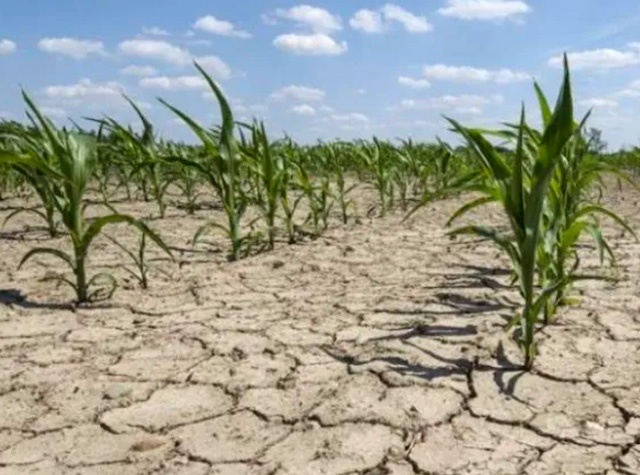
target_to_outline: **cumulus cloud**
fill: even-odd
[[[448,112],[452,111],[458,114],[462,114],[477,115],[482,113],[484,107],[491,104],[498,104],[502,103],[504,99],[501,95],[496,95],[487,97],[485,96],[462,94],[463,95],[445,95],[422,100],[410,99],[406,99],[401,102],[399,107],[389,108],[392,110],[435,110]]]
[[[44,106],[40,108],[40,109],[43,114],[48,117],[57,118],[66,118],[68,115],[67,111],[62,108],[56,107]]]
[[[444,16],[465,20],[477,20],[481,21],[502,20],[515,17],[518,18],[532,11],[530,6],[523,1],[517,0],[448,0],[448,6],[439,9],[439,13]]]
[[[417,16],[397,5],[393,4],[387,4],[382,9],[382,13],[387,21],[393,21],[401,23],[407,32],[414,33],[425,33],[430,31],[434,28],[427,20],[425,16]]]
[[[191,55],[188,50],[177,46],[162,40],[138,39],[122,41],[118,46],[119,51],[126,55],[165,62],[181,66],[184,66],[191,63],[192,59]]]
[[[216,56],[207,56],[195,57],[186,49],[161,40],[137,39],[122,41],[118,46],[119,50],[125,55],[164,62],[180,66],[190,65],[194,61],[196,61],[217,79],[228,79],[232,73],[231,68],[222,60]]]
[[[635,43],[630,43],[631,50],[627,51],[622,51],[608,48],[582,51],[568,54],[569,63],[573,70],[603,70],[619,68],[640,64],[640,51],[636,51],[637,47]],[[550,59],[548,64],[553,67],[562,67],[563,61],[563,56],[557,56]]]
[[[608,98],[588,98],[590,99],[580,100],[580,105],[591,108],[614,108],[618,106],[618,101]]]
[[[16,51],[17,47],[16,43],[10,40],[6,39],[0,39],[0,55],[6,55],[14,53]]]
[[[424,67],[424,76],[429,79],[459,82],[493,82],[503,84],[524,81],[530,79],[529,75],[523,72],[515,71],[508,69],[490,70],[465,66],[451,66],[440,64],[428,65]]]
[[[382,16],[380,12],[374,10],[362,9],[355,13],[353,17],[349,20],[349,24],[354,30],[358,30],[367,33],[382,33],[384,30],[384,25]]]
[[[299,27],[309,28],[313,31],[319,33],[330,33],[334,31],[338,31],[342,29],[342,22],[340,18],[332,14],[328,11],[322,8],[315,7],[308,5],[300,5],[287,9],[277,9],[274,16],[284,19],[296,22]]]
[[[365,114],[359,113],[349,113],[347,114],[334,114],[330,116],[330,119],[335,122],[344,123],[364,123],[369,122],[369,118]]]
[[[410,88],[417,89],[422,89],[430,87],[429,81],[425,79],[417,79],[409,77],[401,76],[397,79],[399,84]]]
[[[92,55],[104,56],[106,53],[103,42],[99,41],[85,40],[63,37],[65,38],[43,38],[38,43],[38,48],[43,51],[48,53],[61,55],[70,57],[77,60],[82,60]]]
[[[237,29],[234,24],[228,21],[218,19],[212,15],[208,15],[203,17],[198,18],[194,24],[193,28],[213,34],[223,36],[247,39],[253,36],[247,31]]]
[[[320,56],[334,56],[343,54],[349,49],[346,42],[339,43],[331,37],[323,33],[307,34],[293,34],[284,34],[275,38],[273,42],[274,46],[284,51],[297,55]]]
[[[71,99],[92,97],[90,98],[121,96],[122,86],[116,82],[98,83],[93,83],[89,78],[83,78],[78,83],[69,85],[59,85],[49,86],[44,89],[44,93],[47,97],[52,98]]]
[[[141,79],[139,83],[140,87],[169,90],[205,90],[209,88],[205,80],[200,76],[180,76],[176,77],[160,76],[145,78]]]
[[[619,91],[614,94],[615,97],[628,98],[640,98],[640,90],[630,88],[626,88]]]
[[[120,69],[120,74],[134,76],[152,76],[158,73],[154,67],[148,66],[131,65]]]
[[[169,32],[156,26],[152,27],[143,27],[142,30],[143,34],[153,36],[169,36]]]
[[[387,4],[378,10],[362,9],[356,12],[349,22],[350,26],[355,30],[370,34],[379,33],[390,30],[393,23],[398,23],[403,26],[406,31],[410,33],[426,33],[432,30],[433,26],[429,22],[425,16],[418,16],[395,4]]]
[[[298,105],[291,108],[291,112],[292,112],[298,115],[307,116],[312,116],[316,115],[316,111],[312,106],[305,104],[301,104],[303,105]]]
[[[303,86],[292,85],[280,89],[272,94],[271,95],[271,99],[276,100],[281,100],[290,99],[308,102],[319,102],[324,100],[326,96],[326,92],[322,90],[314,88]]]
[[[223,61],[219,57],[210,55],[212,56],[204,56],[195,58],[198,63],[201,66],[216,79],[224,80],[230,78],[232,74],[231,68]]]

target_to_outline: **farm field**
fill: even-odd
[[[467,125],[450,116],[441,118],[455,142],[381,138],[299,142],[286,135],[271,137],[264,119],[237,119],[237,106],[209,72],[212,59],[193,60],[194,75],[177,83],[206,90],[202,97],[216,102],[219,122],[206,126],[176,103],[158,97],[158,105],[194,139],[185,143],[161,134],[142,104],[120,90],[117,98],[136,120],[124,122],[105,115],[62,126],[24,89],[21,97],[28,122],[0,119],[0,474],[463,475],[640,474],[640,224],[640,148],[609,152],[599,129],[590,127],[591,112],[576,100],[568,54],[552,63],[563,70],[557,96],[547,96],[538,82],[533,81],[534,112],[522,105],[519,116],[493,129]],[[498,84],[525,78],[501,69],[494,79]],[[490,76],[462,68],[477,80],[490,80]],[[158,43],[148,43],[144,54],[157,54]],[[182,53],[159,45],[173,57]]]
[[[122,251],[106,239],[98,239],[92,268],[114,272],[121,285],[111,300],[73,308],[71,289],[38,279],[61,268],[55,259],[43,255],[16,272],[20,257],[31,248],[52,239],[26,215],[18,216],[2,231],[0,355],[0,473],[144,474],[485,474],[631,474],[640,472],[640,346],[638,242],[611,226],[605,229],[619,258],[619,283],[584,281],[574,291],[580,302],[562,309],[560,319],[539,333],[540,349],[533,372],[522,371],[521,353],[503,329],[518,308],[519,294],[509,283],[509,262],[487,241],[446,235],[445,222],[467,198],[463,196],[430,204],[402,223],[402,212],[330,229],[319,239],[294,245],[277,242],[275,250],[229,264],[222,253],[194,250],[187,244],[210,210],[187,216],[183,210],[169,207],[165,219],[149,221],[166,242],[184,246],[172,264],[161,251],[149,257],[155,270],[149,290],[140,290],[121,269]],[[637,190],[611,188],[605,200],[635,227],[639,225]],[[478,209],[466,219],[500,223],[499,208]],[[142,216],[154,213],[151,203],[122,204],[125,211]],[[376,194],[365,186],[356,193],[356,201],[364,210]],[[125,226],[111,231],[126,243],[134,243],[136,234]],[[22,201],[10,198],[2,203],[1,220]],[[597,259],[585,257],[583,267],[598,266]],[[64,237],[52,241],[64,247]]]

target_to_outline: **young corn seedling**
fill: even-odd
[[[374,178],[374,183],[379,196],[380,212],[380,217],[384,216],[388,208],[392,206],[393,196],[393,165],[388,159],[388,153],[383,149],[381,144],[378,139],[374,138],[373,144],[369,145],[363,143],[357,150],[359,155],[369,172],[373,174]]]
[[[349,209],[355,209],[355,202],[348,198],[349,194],[357,188],[358,182],[348,185],[346,180],[344,163],[341,163],[341,158],[344,147],[336,144],[328,144],[322,147],[325,158],[325,162],[330,174],[335,177],[336,187],[335,197],[339,206],[343,224],[348,224],[348,213]]]
[[[222,203],[227,219],[227,227],[215,222],[210,222],[201,227],[194,236],[194,244],[203,233],[212,228],[217,228],[223,230],[231,242],[231,251],[228,259],[235,261],[240,258],[246,243],[250,240],[248,236],[243,236],[241,232],[241,220],[247,208],[248,201],[242,189],[241,163],[242,159],[240,149],[234,136],[235,123],[231,109],[223,93],[203,68],[195,62],[195,66],[205,79],[218,101],[220,107],[223,120],[222,128],[218,131],[205,129],[185,113],[164,101],[160,101],[186,123],[201,141],[207,155],[206,160],[201,163],[195,160],[178,157],[174,157],[169,160],[196,169],[201,173],[204,179],[212,188]]]
[[[198,208],[198,201],[202,194],[199,190],[199,187],[201,183],[201,178],[197,172],[191,167],[181,167],[178,173],[177,179],[175,183],[176,187],[180,190],[185,201],[181,206],[186,210],[188,215],[193,215]],[[188,158],[182,151],[177,154],[173,154],[172,156],[180,156],[183,158]]]
[[[544,235],[542,219],[551,181],[558,164],[562,159],[563,149],[574,133],[573,106],[569,68],[565,57],[564,79],[554,112],[548,114],[543,110],[546,125],[535,155],[529,154],[530,150],[525,143],[526,126],[524,108],[521,116],[514,159],[511,167],[505,158],[483,135],[482,131],[466,128],[452,119],[448,119],[454,130],[464,138],[474,157],[480,162],[486,173],[487,183],[484,196],[467,204],[454,215],[453,219],[476,207],[489,202],[500,202],[509,222],[512,236],[503,235],[497,228],[473,225],[454,230],[451,234],[472,234],[489,239],[501,248],[510,257],[514,272],[517,275],[524,304],[522,312],[513,322],[519,329],[519,341],[523,349],[525,358],[524,364],[528,370],[532,367],[536,353],[535,332],[539,317],[547,302],[558,290],[579,277],[574,275],[557,281],[542,289],[538,289],[535,284],[537,269],[537,255],[543,243]]]
[[[599,217],[609,218],[634,237],[635,233],[624,220],[612,211],[595,201],[593,196],[601,196],[604,185],[603,175],[610,174],[631,182],[628,177],[612,166],[592,156],[589,152],[589,143],[585,140],[584,131],[590,113],[588,113],[576,128],[557,166],[550,185],[548,203],[543,214],[544,240],[538,255],[539,278],[541,286],[546,287],[552,282],[561,281],[574,274],[579,267],[578,244],[584,232],[591,236],[600,255],[601,265],[607,255],[612,265],[616,262],[614,254],[600,227]],[[559,287],[547,304],[544,311],[545,323],[549,323],[555,314],[558,306],[568,303],[565,297],[569,286]],[[536,131],[528,130],[529,148],[535,151],[539,146],[540,134]],[[549,108],[542,92],[537,89],[541,109],[544,111],[543,121],[548,122],[550,115]]]
[[[281,158],[269,142],[264,124],[255,122],[250,129],[252,137],[251,145],[243,147],[244,155],[248,160],[248,166],[249,174],[254,183],[254,191],[253,204],[257,206],[263,216],[267,229],[268,249],[273,249],[275,244],[276,226],[276,218],[281,202],[280,198],[282,194],[281,190],[285,182],[285,176],[286,170],[283,169]]]
[[[294,186],[292,182],[293,175],[292,166],[294,169],[298,160],[296,156],[298,151],[291,139],[286,138],[282,146],[283,159],[282,166],[283,166],[282,185],[280,189],[280,201],[283,212],[283,219],[288,238],[288,243],[291,244],[295,243],[297,236],[297,227],[294,220],[296,211],[305,194],[299,193],[295,196],[293,192]]]
[[[101,278],[105,278],[111,282],[110,296],[116,285],[115,279],[109,274],[101,273],[89,278],[86,272],[86,263],[93,241],[108,224],[126,223],[136,228],[151,239],[171,257],[171,252],[158,235],[153,232],[146,224],[128,215],[114,214],[100,217],[90,221],[85,217],[86,203],[85,194],[95,166],[95,143],[92,137],[57,129],[39,110],[26,93],[22,93],[33,119],[33,125],[44,149],[52,156],[50,162],[36,156],[28,155],[21,155],[14,157],[17,162],[24,162],[41,170],[54,185],[55,195],[55,205],[70,238],[73,252],[70,254],[55,248],[36,248],[29,251],[20,261],[19,268],[36,255],[47,254],[58,258],[69,266],[75,277],[74,282],[62,277],[56,278],[68,284],[75,290],[78,302],[83,304],[95,296],[96,292],[89,292],[91,286]]]
[[[146,195],[149,184],[154,199],[158,207],[160,217],[164,219],[167,206],[165,200],[166,192],[172,181],[164,171],[164,162],[161,158],[160,146],[156,140],[153,125],[142,112],[135,102],[125,95],[124,97],[134,110],[142,123],[143,131],[140,136],[111,118],[106,118],[103,122],[115,136],[119,138],[124,154],[135,157],[137,165],[131,171],[131,176],[143,175],[142,187]]]
[[[312,221],[313,225],[312,234],[314,238],[319,237],[328,227],[328,221],[331,210],[334,203],[332,197],[330,190],[330,182],[327,176],[320,177],[320,183],[317,184],[313,182],[304,166],[297,164],[297,185],[306,198],[310,211],[306,221]]]
[[[145,261],[146,239],[146,234],[142,233],[140,237],[137,252],[133,252],[114,238],[110,236],[106,236],[109,241],[110,241],[118,247],[130,257],[136,266],[136,271],[132,270],[125,266],[122,268],[128,273],[137,280],[141,288],[146,289],[148,288],[148,275],[149,267]]]
[[[16,216],[26,212],[34,214],[41,218],[46,224],[50,237],[58,237],[58,224],[56,220],[55,184],[51,182],[50,178],[39,164],[52,165],[53,153],[39,138],[37,134],[25,128],[19,127],[11,127],[10,131],[5,136],[12,146],[6,146],[5,151],[0,151],[0,161],[20,175],[31,187],[35,192],[43,209],[33,208],[19,208],[8,214],[4,221],[3,226]]]

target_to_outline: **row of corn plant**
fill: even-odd
[[[16,170],[28,170],[36,172],[50,185],[46,193],[41,193],[34,185],[45,209],[53,209],[60,217],[72,249],[72,254],[53,247],[38,247],[27,252],[20,262],[19,268],[34,256],[44,254],[54,256],[69,266],[74,276],[74,281],[58,275],[55,279],[68,284],[74,289],[78,302],[83,303],[97,296],[103,289],[91,290],[101,279],[107,281],[107,295],[112,294],[117,283],[112,275],[104,273],[88,276],[86,266],[92,243],[107,225],[121,223],[129,224],[151,239],[170,256],[170,251],[162,239],[143,222],[129,215],[114,213],[89,220],[85,214],[87,207],[86,191],[96,166],[96,143],[93,137],[84,134],[57,129],[54,124],[43,115],[27,94],[23,93],[32,125],[30,134],[16,138],[22,141],[17,151],[4,151],[0,156],[3,162],[11,164]]]
[[[634,233],[621,218],[594,199],[603,184],[602,178],[605,173],[618,171],[589,156],[583,133],[588,114],[580,123],[575,122],[569,67],[565,58],[564,80],[554,110],[550,106],[540,87],[535,84],[544,130],[538,131],[527,124],[524,106],[519,123],[511,125],[508,130],[495,132],[468,128],[449,118],[452,129],[464,139],[470,152],[484,170],[481,179],[466,183],[465,189],[479,192],[480,196],[460,208],[451,218],[450,224],[474,208],[493,202],[499,202],[509,223],[510,233],[501,232],[497,227],[471,225],[452,230],[451,235],[472,234],[491,240],[509,256],[523,301],[523,309],[508,326],[517,328],[516,336],[524,352],[524,364],[527,369],[532,367],[537,352],[535,336],[539,324],[551,321],[562,303],[566,303],[566,291],[572,283],[584,279],[602,279],[600,275],[579,274],[578,244],[582,235],[586,232],[593,237],[602,258],[606,254],[613,260],[613,253],[601,231],[598,217],[604,216],[612,219],[629,232]],[[491,137],[509,138],[515,142],[515,150],[510,155],[501,151],[490,142]]]

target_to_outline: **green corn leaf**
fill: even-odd
[[[64,261],[71,269],[75,269],[75,265],[72,258],[69,255],[58,249],[52,248],[34,248],[27,252],[18,265],[18,269],[21,269],[22,267],[28,260],[37,255],[45,254],[54,256]]]
[[[548,127],[551,121],[552,116],[552,112],[549,105],[544,93],[537,82],[534,82],[534,87],[538,101],[539,106],[544,128]]]

